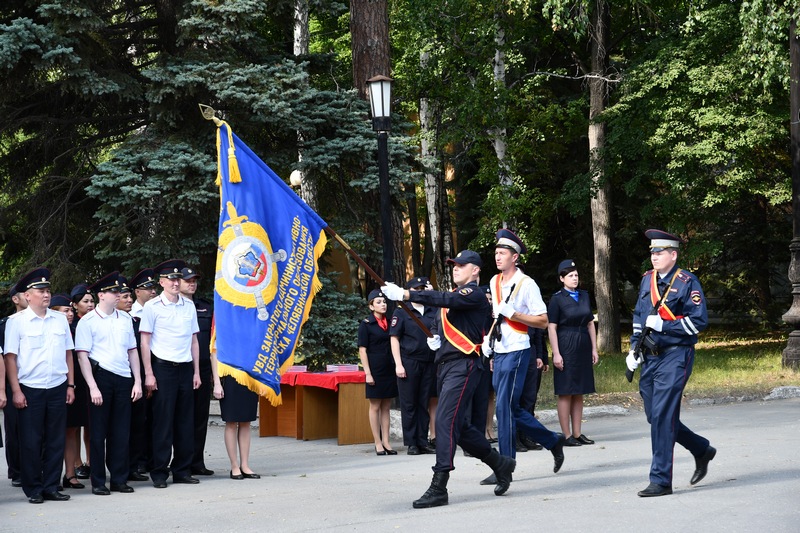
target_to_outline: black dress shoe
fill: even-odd
[[[183,477],[179,477],[177,478],[173,477],[173,483],[176,484],[197,484],[201,482],[197,479],[193,477],[189,476],[185,476]]]
[[[565,459],[564,455],[563,450],[566,440],[563,434],[558,434],[558,440],[555,446],[550,450],[554,458],[554,466],[553,470],[556,474],[561,468]]]
[[[147,481],[149,478],[145,475],[138,472],[131,472],[128,477],[128,481]]]
[[[515,443],[515,447],[516,451],[521,453],[523,452],[527,452],[528,448],[523,444],[519,437],[517,437]]]
[[[696,465],[696,469],[690,481],[690,485],[694,485],[700,481],[706,476],[709,462],[713,460],[716,454],[716,449],[710,445],[701,457],[695,457]]]
[[[194,475],[210,476],[214,474],[214,471],[204,467],[200,468],[192,468],[191,470],[191,474]]]
[[[520,437],[520,440],[525,447],[529,450],[542,450],[543,448],[541,445],[525,435]]]
[[[428,439],[428,443],[431,448],[435,448],[436,446],[436,438],[431,438],[433,439]]]
[[[244,478],[244,474],[240,472],[239,474],[233,474],[231,470],[230,475],[230,479],[237,480],[243,480]]]
[[[70,496],[56,491],[51,492],[43,492],[41,497],[45,500],[52,501],[66,501],[70,499]]]
[[[376,455],[379,456],[383,456],[387,455],[387,454],[386,450],[382,450],[378,451],[376,447]]]
[[[261,477],[259,474],[255,473],[246,473],[242,472],[242,477],[243,475],[244,479],[260,479]]]
[[[421,454],[434,454],[436,453],[435,449],[431,448],[427,446],[420,446],[418,447],[420,455]]]
[[[118,484],[110,483],[110,491],[114,492],[127,493],[133,493],[134,489],[130,486],[124,483],[122,484]]]
[[[75,474],[77,478],[82,479],[89,479],[90,475],[90,465],[83,464],[76,468],[75,469]]]
[[[638,492],[638,496],[643,497],[654,497],[673,494],[672,488],[668,486],[664,486],[654,483],[650,483],[647,488],[643,490]]]
[[[92,487],[92,494],[97,495],[110,495],[110,493],[109,489],[105,486],[95,486],[97,487]]]
[[[573,447],[582,446],[582,444],[579,440],[572,436],[569,436],[571,437],[565,439],[564,444],[564,446]]]
[[[154,488],[160,489],[168,487],[166,481],[153,481],[153,484]]]
[[[387,455],[397,455],[397,451],[392,449],[386,449],[385,451]]]
[[[70,477],[64,476],[62,483],[64,488],[81,489],[85,488],[85,485],[81,483],[76,479],[78,478],[74,475]]]
[[[44,500],[42,495],[40,494],[34,494],[28,498],[29,503],[34,504],[39,504],[43,503]]]
[[[21,479],[12,479],[11,482],[12,487],[21,487],[22,485],[22,483]]]
[[[409,446],[407,449],[407,455],[420,455],[420,452],[419,447],[415,446]]]
[[[590,439],[583,434],[580,435],[580,436],[575,439],[583,445],[591,445],[596,444],[594,440]]]

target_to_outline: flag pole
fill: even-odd
[[[382,286],[386,283],[343,239],[329,226],[325,226],[324,230],[343,247],[348,254],[361,266],[362,266],[372,279]],[[409,315],[414,321],[428,337],[434,336],[425,325],[409,308],[404,301],[397,302]]]

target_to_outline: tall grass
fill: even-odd
[[[787,334],[782,332],[753,334],[734,333],[718,330],[703,333],[697,346],[693,372],[685,391],[685,397],[692,398],[758,397],[768,394],[774,388],[780,386],[800,386],[800,372],[781,368],[781,352],[786,347]],[[595,367],[595,378],[597,394],[584,396],[586,405],[595,405],[609,403],[632,405],[640,403],[638,388],[638,370],[632,384],[625,379],[625,353],[621,354],[601,355],[600,362]],[[543,375],[536,408],[549,409],[556,407],[551,371]]]

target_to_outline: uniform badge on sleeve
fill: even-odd
[[[391,322],[391,327],[395,327],[397,324],[399,320],[397,316],[393,316],[392,323]]]
[[[466,296],[472,293],[473,291],[473,289],[469,287],[464,287],[457,292],[460,294]]]
[[[692,302],[696,305],[700,305],[702,302],[702,297],[700,291],[692,291],[690,295],[690,298]]]

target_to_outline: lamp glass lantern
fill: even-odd
[[[366,81],[369,88],[373,125],[374,131],[389,131],[391,123],[391,91],[392,79],[382,75],[377,75]]]

